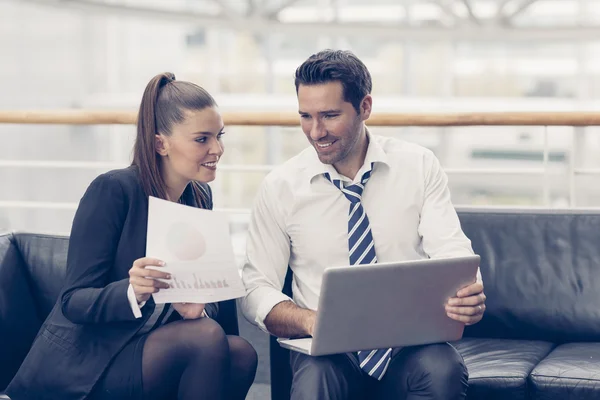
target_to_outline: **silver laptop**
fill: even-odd
[[[449,318],[445,311],[445,304],[448,299],[455,296],[458,290],[475,281],[480,258],[477,254],[472,256],[371,264],[329,268],[324,271],[313,338],[289,339],[278,339],[279,344],[283,347],[306,354],[316,356],[382,348],[410,346],[458,340],[462,337],[464,324]]]

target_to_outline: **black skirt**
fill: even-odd
[[[149,334],[149,333],[138,336],[135,336],[111,362],[89,396],[89,400],[105,400],[113,399],[143,400],[142,360],[144,344]]]

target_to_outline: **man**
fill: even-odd
[[[469,255],[473,253],[470,242],[463,233],[451,202],[446,177],[433,153],[422,147],[399,140],[371,135],[365,126],[372,110],[371,77],[365,65],[350,52],[326,50],[312,56],[297,69],[295,79],[302,129],[312,146],[274,170],[263,182],[255,203],[248,236],[247,259],[242,275],[248,293],[241,303],[247,319],[275,336],[290,338],[312,335],[322,277],[325,268],[338,265],[394,261]],[[291,399],[463,399],[466,395],[468,374],[461,357],[449,343],[395,349],[375,349],[371,351],[314,358],[294,351],[290,354],[293,377]],[[449,300],[446,310],[449,317],[470,324],[479,322],[485,309],[483,287],[479,279]],[[293,272],[293,300],[281,293],[288,264]]]

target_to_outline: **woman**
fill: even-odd
[[[223,123],[214,100],[205,90],[190,82],[176,81],[171,73],[155,76],[146,87],[140,106],[133,162],[130,167],[101,175],[92,182],[81,200],[73,222],[68,254],[65,286],[54,308],[42,327],[29,353],[7,391],[12,400],[53,399],[244,399],[253,381],[257,363],[256,353],[249,343],[237,336],[227,336],[215,319],[218,313],[218,304],[154,304],[150,295],[169,286],[156,278],[169,278],[166,273],[144,267],[163,265],[162,261],[145,257],[148,195],[196,207],[212,208],[211,190],[207,184],[215,178],[216,166],[223,152]]]

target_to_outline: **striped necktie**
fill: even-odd
[[[355,265],[377,263],[377,258],[372,233],[367,215],[361,204],[362,193],[366,184],[370,177],[372,169],[363,174],[360,183],[344,186],[341,180],[332,179],[329,173],[324,173],[325,177],[344,194],[346,198],[350,201],[348,223],[348,235],[349,257],[350,265]],[[361,368],[370,376],[378,380],[382,379],[388,367],[391,357],[392,348],[387,349],[379,349],[363,351],[358,351],[358,358]]]

